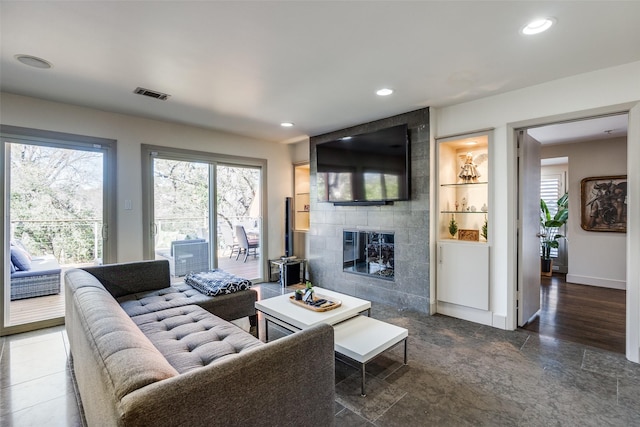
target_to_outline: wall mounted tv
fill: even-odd
[[[317,178],[318,198],[319,202],[332,202],[336,204],[383,204],[410,199],[410,166],[408,126],[404,124],[373,132],[345,137],[316,145],[317,163]]]

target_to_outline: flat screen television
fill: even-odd
[[[373,132],[345,137],[316,145],[318,201],[323,202],[332,202],[336,204],[384,204],[395,201],[410,200],[410,166],[408,125],[404,124]]]

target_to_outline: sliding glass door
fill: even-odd
[[[216,225],[218,240],[216,261],[218,268],[246,278],[256,278],[261,277],[260,262],[262,227],[261,212],[261,170],[255,167],[219,164],[216,167]]]
[[[81,266],[102,264],[113,253],[106,249],[109,235],[107,177],[110,142],[105,145],[8,134],[3,132],[5,187],[4,256],[3,328],[25,330],[62,322],[65,310],[63,277],[66,270]]]
[[[149,159],[143,163],[143,182],[147,208],[143,213],[149,238],[144,248],[148,258],[169,260],[173,282],[181,282],[187,274],[217,268],[253,280],[261,280],[263,275],[263,263],[260,255],[264,236],[262,232],[262,180],[263,168],[262,161],[252,159],[223,157],[205,153],[197,153],[143,145],[143,158]]]
[[[157,158],[153,158],[154,248],[156,259],[169,259],[172,276],[178,278],[195,271],[207,271],[210,267],[210,200],[210,165],[203,163]]]

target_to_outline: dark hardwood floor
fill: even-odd
[[[566,282],[566,275],[556,273],[551,277],[541,277],[541,309],[538,316],[528,324],[523,329],[537,332],[541,335],[554,337],[619,353],[625,353],[626,297],[626,291],[574,284]]]

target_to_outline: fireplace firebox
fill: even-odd
[[[343,230],[343,271],[351,273],[369,275],[388,280],[394,280],[394,232],[379,232],[356,230]]]

